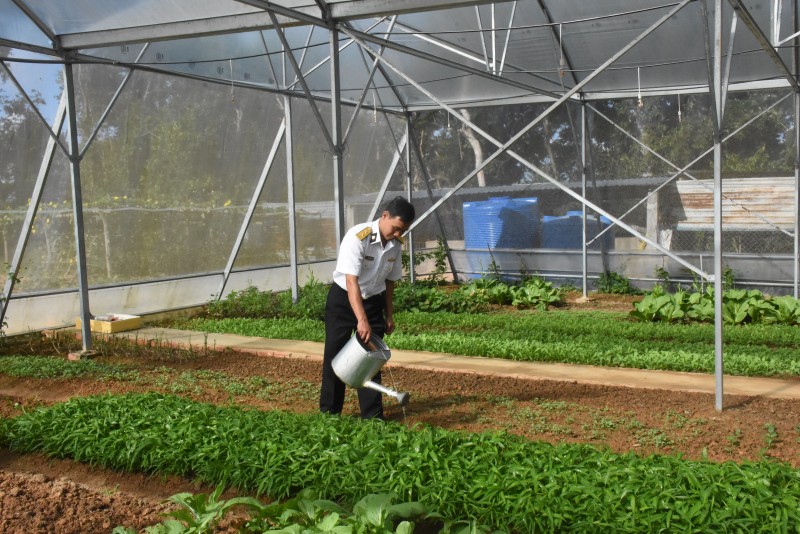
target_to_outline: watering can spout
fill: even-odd
[[[401,406],[405,406],[409,403],[410,399],[410,395],[405,392],[397,392],[370,380],[369,380],[364,383],[363,387],[368,387],[366,388],[372,389],[388,396],[394,397],[398,401]]]

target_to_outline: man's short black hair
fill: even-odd
[[[415,218],[415,208],[410,202],[403,197],[399,195],[387,203],[384,209],[392,217],[399,217],[405,224],[411,224]]]

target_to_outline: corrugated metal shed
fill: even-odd
[[[793,202],[795,187],[795,177],[772,177],[770,178],[730,178],[723,180],[722,197],[722,225],[726,230],[749,231],[762,231],[777,228],[794,229],[796,207]],[[713,180],[681,180],[676,183],[685,219],[680,221],[677,226],[677,230],[714,230],[713,192],[714,188]]]

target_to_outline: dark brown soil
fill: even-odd
[[[512,379],[468,373],[422,371],[390,365],[384,369],[384,383],[394,389],[411,393],[411,403],[404,410],[391,399],[385,400],[387,419],[407,425],[422,423],[454,430],[475,432],[504,430],[536,441],[588,443],[620,452],[633,451],[641,455],[664,454],[722,462],[770,459],[800,467],[800,400],[780,400],[755,397],[725,397],[725,411],[715,411],[713,395],[538,380]],[[138,368],[143,379],[131,382],[120,381],[20,379],[0,375],[0,416],[17,415],[21,409],[65,400],[70,397],[109,392],[156,391],[179,394],[207,402],[227,403],[300,412],[316,411],[321,363],[315,358],[282,358],[230,352],[212,352],[189,360],[157,357],[100,356],[97,361],[124,363]],[[159,515],[170,507],[162,502],[173,494],[186,491],[210,493],[211,489],[188,480],[119,473],[64,460],[47,459],[39,455],[17,455],[7,450],[0,453],[0,533],[56,532],[61,533],[110,532],[117,524],[139,529],[159,521]],[[242,392],[228,386],[242,383],[250,377],[264,377],[270,385],[262,390]],[[350,391],[344,413],[357,414],[356,397]],[[618,300],[603,302],[607,306],[622,306]]]

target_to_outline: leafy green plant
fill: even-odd
[[[664,432],[657,429],[651,428],[639,433],[637,437],[637,441],[641,446],[651,445],[659,448],[663,448],[672,445],[672,442]]]
[[[12,269],[10,264],[5,263],[5,268],[7,275],[7,280],[11,281],[16,284],[17,284],[22,280],[16,276]],[[0,322],[0,343],[5,339],[5,331],[8,326],[7,318],[4,315],[2,322]],[[4,292],[0,291],[0,305],[4,304],[7,298]]]
[[[437,240],[437,245],[434,250],[427,252],[415,252],[414,257],[414,270],[415,280],[419,283],[437,285],[441,284],[444,280],[444,275],[448,272],[447,257],[447,250],[443,239],[440,236]],[[433,260],[434,264],[434,270],[422,279],[419,279],[416,268],[427,260]],[[404,272],[411,273],[411,260],[410,255],[405,248],[401,253],[401,260]]]
[[[771,301],[774,307],[773,311],[764,315],[764,322],[769,323],[774,323],[788,325],[800,325],[800,300],[790,296],[774,297]]]
[[[403,269],[404,273],[412,273],[411,260],[411,256],[408,251],[404,248],[401,252],[401,262]],[[413,271],[416,279],[417,274],[416,268],[430,257],[431,257],[431,253],[415,252],[414,257],[414,266]]]
[[[706,291],[700,291],[689,294],[686,301],[687,305],[686,314],[687,319],[700,322],[713,322],[715,314],[715,307],[713,295],[713,287]]]
[[[191,475],[199,481],[232,487],[281,500],[306,487],[310,491],[288,507],[269,508],[271,516],[301,524],[275,527],[286,532],[343,532],[346,526],[349,532],[409,532],[411,526],[402,523],[424,509],[411,503],[420,503],[458,530],[485,525],[517,532],[563,532],[584,525],[593,533],[599,525],[614,525],[614,532],[631,533],[656,530],[778,532],[800,521],[800,480],[792,466],[768,461],[739,464],[688,461],[672,456],[620,454],[584,445],[531,442],[505,434],[471,434],[426,427],[411,429],[399,424],[334,417],[323,414],[303,415],[219,407],[169,396],[148,394],[79,398],[0,421],[0,442],[15,451],[37,451],[111,468],[162,474]],[[212,524],[232,505],[217,499],[183,496],[179,522],[191,528]],[[665,448],[670,444],[669,437],[657,429],[645,429],[640,436],[640,442]],[[352,516],[320,501],[333,499],[344,504],[355,503]],[[236,502],[257,508],[262,505],[246,500]],[[402,495],[406,503],[395,503],[394,496]]]
[[[493,276],[487,276],[477,279],[473,279],[468,283],[460,287],[460,291],[469,297],[475,299],[489,303],[503,305],[508,305],[512,303],[514,297],[513,292],[511,287],[500,279]]]
[[[742,433],[741,429],[736,428],[733,433],[726,438],[731,448],[738,448],[741,444]]]
[[[656,266],[654,270],[655,271],[655,275],[658,280],[658,285],[662,287],[665,291],[669,291],[671,287],[671,278],[669,272],[661,266]]]
[[[253,318],[263,318],[278,317],[286,313],[291,304],[290,296],[286,292],[276,293],[260,290],[254,286],[250,286],[242,290],[230,292],[224,299],[213,300],[207,304],[207,315],[212,318],[240,317]]]
[[[722,312],[724,323],[728,325],[739,325],[749,321],[751,304],[749,301],[737,299],[727,299],[723,301]]]
[[[622,274],[612,271],[606,271],[599,275],[595,283],[595,287],[597,291],[602,293],[634,295],[641,294],[641,290],[632,285],[629,279]]]
[[[765,432],[764,442],[767,449],[771,448],[773,445],[779,441],[779,436],[776,428],[773,423],[766,423],[763,428],[764,428]]]
[[[494,278],[498,280],[502,280],[502,271],[493,254],[490,248],[489,250],[491,260],[486,270],[484,277]]]
[[[0,360],[0,373],[10,376],[17,377],[62,378],[73,378],[82,376],[112,378],[123,381],[137,379],[140,373],[130,370],[122,366],[85,359],[73,362],[62,358],[39,356],[2,356]]]
[[[513,294],[512,305],[521,309],[534,308],[544,311],[550,306],[560,304],[563,300],[563,294],[561,289],[553,287],[552,283],[539,277],[532,277],[524,280],[521,285],[513,289],[512,294]]]
[[[448,268],[447,261],[447,250],[444,241],[441,237],[437,237],[437,246],[432,255],[434,262],[434,270],[431,274],[430,278],[432,282],[437,283],[442,282],[446,273]]]
[[[296,304],[290,308],[290,316],[309,319],[324,320],[326,301],[330,286],[321,282],[312,275],[298,291],[298,299]]]
[[[471,314],[478,314],[487,311],[488,307],[488,302],[481,298],[475,298],[460,289],[444,294],[447,304],[443,307],[443,311],[447,311],[456,314],[466,313]]]
[[[394,300],[394,306],[396,310],[403,310],[413,312],[438,312],[461,313],[481,313],[488,308],[489,301],[487,296],[479,291],[471,291],[472,286],[463,286],[454,291],[449,291],[435,286],[401,283],[395,287]]]
[[[411,307],[404,304],[402,309],[410,309],[420,311],[451,311],[457,313],[479,313],[486,310],[487,304],[506,305],[512,305],[520,309],[533,308],[544,310],[550,305],[562,302],[563,298],[562,291],[539,277],[529,277],[525,279],[518,285],[511,285],[495,276],[487,275],[461,286],[455,291],[448,293],[436,294],[428,290],[424,304],[419,300]]]
[[[211,534],[229,510],[235,507],[245,508],[248,514],[239,529],[239,534],[259,534],[264,532],[309,533],[411,534],[414,529],[414,520],[436,518],[436,514],[428,514],[424,506],[416,502],[398,503],[396,494],[370,494],[359,500],[351,511],[331,500],[321,499],[310,489],[301,490],[298,495],[286,501],[264,505],[257,499],[246,497],[238,497],[227,500],[219,500],[222,488],[218,487],[212,495],[183,493],[174,495],[168,500],[182,506],[178,510],[165,514],[170,518],[160,524],[146,528],[147,534]],[[121,525],[114,530],[114,534],[137,534]]]
[[[449,305],[448,298],[445,292],[437,288],[425,285],[410,284],[404,283],[396,286],[394,292],[394,306],[396,310],[419,311],[441,311],[446,309]]]
[[[736,272],[731,268],[727,266],[723,268],[723,274],[722,278],[723,284],[723,290],[730,290],[735,288],[735,280]]]
[[[319,281],[312,275],[303,286],[299,288],[297,302],[293,304],[291,292],[285,291],[275,293],[260,290],[254,286],[250,286],[240,291],[234,291],[230,293],[223,299],[210,301],[207,305],[206,316],[218,319],[234,317],[251,318],[269,318],[290,317],[307,318],[319,320],[324,319],[324,310],[329,286]]]
[[[649,322],[667,322],[686,321],[713,322],[715,314],[714,288],[709,286],[704,289],[689,293],[679,290],[672,294],[666,293],[662,286],[656,285],[642,300],[634,304],[634,310],[629,314],[633,319]],[[773,323],[793,325],[800,324],[800,302],[793,297],[785,296],[772,298],[763,294],[757,290],[740,290],[730,289],[723,292],[723,320],[726,325]]]
[[[204,534],[214,532],[214,528],[224,517],[227,511],[236,506],[257,507],[261,505],[258,500],[248,497],[238,497],[226,500],[219,499],[224,488],[221,484],[209,495],[204,494],[178,493],[168,499],[182,507],[165,515],[171,518],[158,528],[148,529],[148,534],[169,534],[175,532],[180,532],[184,534]]]
[[[319,498],[315,496],[313,491],[309,489],[304,489],[295,497],[281,503],[255,507],[254,514],[244,525],[243,532],[267,532],[271,531],[300,532],[342,532],[346,528],[344,521],[347,511],[333,501]]]
[[[629,315],[634,318],[643,321],[654,322],[658,321],[669,322],[677,322],[684,318],[686,312],[684,312],[684,303],[689,303],[684,292],[680,291],[673,295],[665,293],[661,286],[655,286],[651,292],[645,296],[641,301],[634,303],[634,309]]]
[[[612,313],[564,311],[554,309],[544,313],[464,314],[395,310],[395,320],[399,327],[391,336],[390,347],[400,350],[422,350],[462,355],[501,358],[524,361],[554,362],[711,373],[714,369],[714,324],[629,321],[624,312]],[[746,328],[729,328],[724,330],[724,341],[726,345],[725,370],[728,374],[746,376],[800,376],[800,328],[774,324],[751,324]],[[240,335],[314,341],[323,341],[324,331],[319,322],[296,319],[228,319],[218,321],[203,319],[185,323],[185,328],[209,332],[232,333]]]
[[[182,327],[206,332],[229,333],[247,336],[280,339],[299,339],[311,341],[324,341],[324,328],[320,321],[304,318],[282,318],[270,319],[236,318],[214,319],[198,318],[181,323]]]

